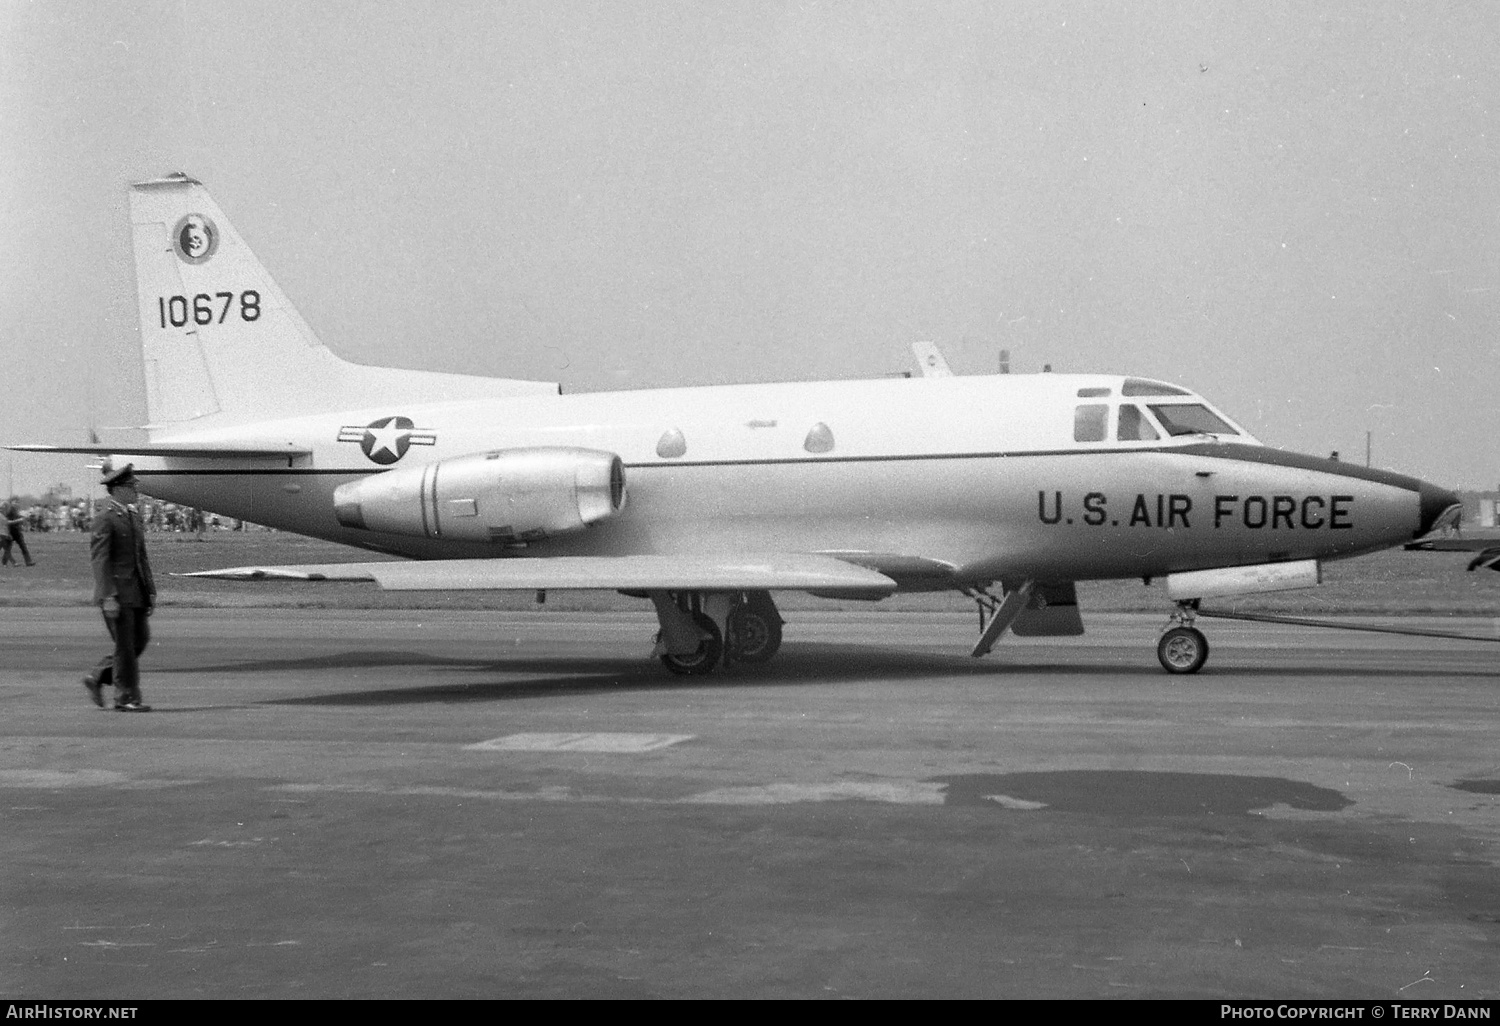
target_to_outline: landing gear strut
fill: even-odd
[[[977,602],[979,608],[981,635],[970,654],[977,658],[988,654],[1004,632],[1029,604],[1036,583],[1028,580],[1017,584],[998,599],[984,589],[971,589],[966,593]]]
[[[1157,652],[1160,663],[1169,674],[1190,674],[1198,672],[1207,661],[1209,653],[1209,646],[1205,635],[1193,626],[1199,603],[1197,598],[1177,601],[1177,611],[1171,615],[1157,646]]]

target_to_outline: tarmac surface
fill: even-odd
[[[0,676],[0,996],[9,998],[340,997],[1116,997],[1475,999],[1500,997],[1500,645],[1202,620],[1215,651],[1200,676],[1168,677],[1155,662],[1158,615],[1093,615],[1084,639],[1005,640],[986,661],[968,659],[975,618],[962,614],[795,613],[776,661],[703,678],[674,678],[647,656],[655,618],[632,614],[164,609],[142,680],[150,715],[98,710],[78,680],[107,646],[96,612],[77,608],[4,610]],[[1494,620],[1422,622],[1494,636]]]

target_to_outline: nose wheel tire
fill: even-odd
[[[1209,654],[1209,647],[1206,637],[1197,629],[1189,627],[1177,627],[1163,633],[1158,645],[1158,657],[1161,664],[1169,674],[1190,674],[1198,672],[1206,662]]]
[[[723,640],[717,627],[711,618],[701,613],[693,613],[692,617],[695,624],[707,633],[694,653],[680,655],[664,652],[660,657],[661,662],[673,673],[681,675],[701,675],[711,673],[722,657],[724,649]]]

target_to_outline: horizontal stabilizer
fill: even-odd
[[[1490,548],[1483,551],[1468,564],[1467,570],[1472,571],[1482,567],[1500,571],[1500,548]]]
[[[674,555],[639,555],[608,557],[502,558],[243,567],[190,573],[179,576],[248,581],[373,581],[385,590],[688,590],[851,589],[895,591],[896,582],[882,574],[830,557],[806,554],[770,554],[733,557],[705,557]]]
[[[1500,537],[1470,538],[1458,538],[1430,538],[1406,543],[1402,548],[1407,551],[1419,551],[1462,552],[1481,551],[1493,548],[1500,548]]]
[[[176,457],[181,458],[214,459],[280,458],[310,455],[312,449],[287,443],[283,444],[221,442],[179,443],[162,442],[158,443],[125,443],[113,445],[94,444],[86,445],[48,445],[34,444],[12,445],[4,447],[16,451],[47,453],[72,453],[104,455]]]

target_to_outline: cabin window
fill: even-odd
[[[656,448],[657,455],[662,458],[677,458],[683,456],[686,451],[685,435],[679,428],[672,428],[663,433],[658,442]]]
[[[1237,431],[1202,404],[1161,404],[1148,407],[1171,436],[1194,434],[1211,434],[1238,435]]]
[[[817,454],[831,452],[835,446],[834,438],[830,428],[825,423],[819,422],[808,431],[804,441],[804,449],[810,453]]]
[[[1121,392],[1122,396],[1174,396],[1191,395],[1192,393],[1178,387],[1159,382],[1143,379],[1127,378],[1124,383]]]
[[[1074,440],[1080,442],[1093,442],[1106,439],[1108,406],[1104,404],[1085,404],[1075,407]]]
[[[1119,409],[1117,437],[1121,441],[1150,441],[1159,439],[1159,435],[1139,407],[1133,404],[1122,404]]]

